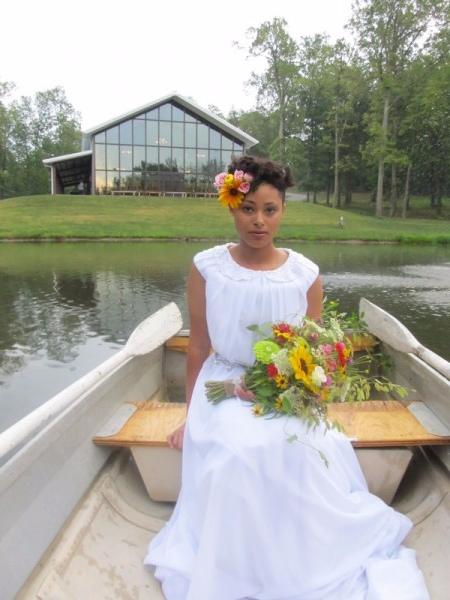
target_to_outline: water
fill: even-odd
[[[189,326],[186,310],[185,290],[187,274],[193,255],[211,243],[96,242],[92,243],[0,243],[0,430],[7,427],[119,350],[135,327],[146,317],[170,301],[176,301],[182,313],[185,327]],[[364,296],[399,318],[424,345],[450,360],[450,348],[446,334],[450,327],[450,247],[408,247],[391,245],[295,243],[288,246],[302,252],[320,265],[326,296],[338,300],[343,311],[357,310],[360,297]]]

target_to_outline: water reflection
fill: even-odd
[[[185,326],[188,326],[185,299],[186,278],[193,255],[210,243],[124,243],[0,244],[0,429],[3,429],[104,360],[123,345],[131,332],[143,319],[168,302],[175,301],[182,311]],[[343,311],[357,310],[359,298],[365,296],[402,320],[425,345],[450,359],[450,350],[444,333],[450,326],[450,249],[445,247],[409,247],[384,245],[316,244],[290,244],[320,265],[326,294],[332,298],[339,298]]]

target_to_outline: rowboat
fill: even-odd
[[[163,600],[162,592],[150,569],[141,565],[149,541],[169,518],[180,487],[181,453],[167,446],[164,436],[185,418],[184,393],[185,348],[188,339],[177,305],[170,303],[140,324],[119,352],[0,435],[0,577],[3,600],[80,600],[86,598],[104,599]],[[390,378],[412,390],[405,403],[394,399],[377,399],[356,410],[341,409],[339,415],[354,446],[371,490],[411,519],[414,526],[405,544],[415,550],[433,600],[448,598],[447,580],[450,546],[450,364],[421,345],[398,320],[363,298],[359,309],[393,365]]]

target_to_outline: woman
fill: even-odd
[[[183,450],[182,488],[172,518],[151,543],[144,564],[153,565],[167,600],[425,600],[429,598],[413,552],[400,545],[412,526],[409,520],[369,493],[350,441],[337,431],[311,430],[299,419],[256,419],[247,405],[251,394],[236,384],[235,397],[214,406],[206,400],[204,383],[209,380],[239,379],[245,364],[252,364],[254,336],[248,325],[279,321],[299,323],[304,315],[319,319],[322,305],[322,286],[317,266],[301,254],[273,245],[285,210],[285,191],[292,183],[289,170],[264,159],[242,156],[215,179],[220,201],[231,210],[239,242],[215,247],[195,255],[188,282],[188,301],[191,333],[187,361],[187,399],[189,407],[186,426],[172,433],[168,443]],[[288,443],[286,434],[297,436],[300,443]],[[327,468],[319,454],[327,456]]]

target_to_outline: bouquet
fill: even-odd
[[[395,391],[401,397],[406,396],[406,389],[390,381],[387,377],[376,374],[380,365],[387,364],[386,356],[375,353],[365,322],[354,313],[350,315],[337,312],[338,302],[325,299],[321,319],[316,321],[304,316],[302,324],[297,326],[284,322],[273,323],[262,327],[250,326],[250,330],[257,332],[262,338],[253,345],[255,363],[246,369],[239,381],[206,381],[206,397],[211,403],[216,404],[234,395],[234,387],[237,383],[254,394],[253,409],[254,416],[294,416],[304,419],[309,428],[324,423],[327,429],[331,427],[342,429],[338,422],[329,423],[327,419],[327,405],[337,402],[361,402],[368,399],[372,389],[382,392]],[[364,349],[355,356],[355,348]]]

